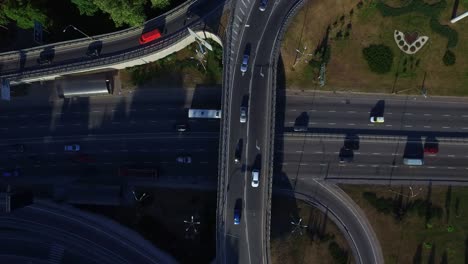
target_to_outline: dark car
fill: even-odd
[[[344,144],[344,148],[348,150],[359,150],[359,141],[354,139],[351,139],[347,138],[346,140],[345,138]]]
[[[37,63],[40,65],[46,65],[51,64],[52,60],[50,57],[40,57],[37,59]]]
[[[86,56],[91,58],[95,58],[100,56],[100,53],[98,49],[88,49],[86,53]]]
[[[235,204],[234,211],[234,225],[238,225],[240,224],[241,216],[242,205],[242,201],[241,199],[237,199]]]
[[[260,0],[259,10],[262,11],[262,12],[266,10],[268,0]]]
[[[9,152],[14,152],[21,153],[25,151],[25,146],[22,144],[14,144],[9,147]]]
[[[353,162],[354,156],[354,151],[350,149],[347,149],[343,147],[340,151],[339,155],[340,163],[351,162]]]

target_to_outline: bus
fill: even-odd
[[[221,117],[221,110],[217,110],[201,109],[189,109],[188,113],[188,117],[191,118],[213,118],[220,119]]]

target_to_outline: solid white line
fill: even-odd
[[[406,125],[403,127],[408,127],[409,128],[413,126],[411,125]]]
[[[317,154],[322,154],[324,152],[318,151],[314,152]]]
[[[449,114],[445,114],[442,116],[447,117],[452,116]]]
[[[430,166],[427,168],[432,169],[437,168],[434,166]]]
[[[428,113],[424,114],[424,116],[431,116],[433,114],[426,114]]]
[[[380,155],[382,153],[371,153],[374,155]]]
[[[346,125],[352,126],[356,125],[354,123],[350,123]]]
[[[309,164],[307,163],[300,163],[301,166],[307,166]]]
[[[461,129],[466,130],[468,129],[468,127],[464,127]]]
[[[335,125],[337,123],[328,123],[328,125]]]
[[[449,157],[454,157],[456,156],[452,154],[450,155],[446,155]]]
[[[297,151],[295,152],[297,153],[303,153],[305,151],[299,150]]]
[[[404,115],[413,115],[413,113],[404,113]]]
[[[330,110],[327,112],[331,113],[335,113],[337,111],[333,110]]]
[[[441,128],[447,129],[451,128],[449,127],[445,126]]]
[[[447,168],[452,170],[457,168],[453,167],[447,167]]]

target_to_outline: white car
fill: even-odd
[[[377,117],[373,116],[371,117],[370,118],[370,122],[373,123],[384,123],[384,117],[382,116]]]
[[[252,170],[252,179],[251,186],[255,188],[259,186],[259,170],[258,170],[254,169],[256,170]]]
[[[241,70],[242,73],[245,73],[246,72],[248,67],[249,55],[244,55],[243,58],[240,70]]]
[[[178,162],[176,163],[189,164],[193,161],[192,160],[190,156],[180,156],[178,157],[177,157],[176,161]]]
[[[247,108],[245,107],[240,107],[240,123],[246,123],[247,119]]]
[[[65,145],[64,147],[64,151],[69,152],[78,152],[80,149],[80,145],[76,144],[71,144],[69,145]]]

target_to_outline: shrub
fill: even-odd
[[[398,16],[406,14],[413,12],[418,12],[423,14],[429,17],[437,17],[440,13],[447,5],[446,0],[442,0],[434,4],[428,4],[421,0],[414,0],[407,5],[403,7],[398,8],[394,8],[386,5],[383,1],[377,1],[377,9],[381,12],[382,16]]]
[[[447,49],[443,57],[443,61],[446,66],[454,65],[456,61],[456,59],[455,54],[451,51]]]
[[[363,54],[365,59],[366,59],[371,70],[372,71],[379,74],[383,74],[390,71],[393,63],[393,53],[389,47],[385,45],[371,45],[363,49]]]
[[[452,48],[456,46],[458,41],[458,32],[446,25],[441,25],[436,18],[431,18],[430,22],[430,26],[433,31],[443,36],[448,39],[448,43],[447,46],[448,48]]]

